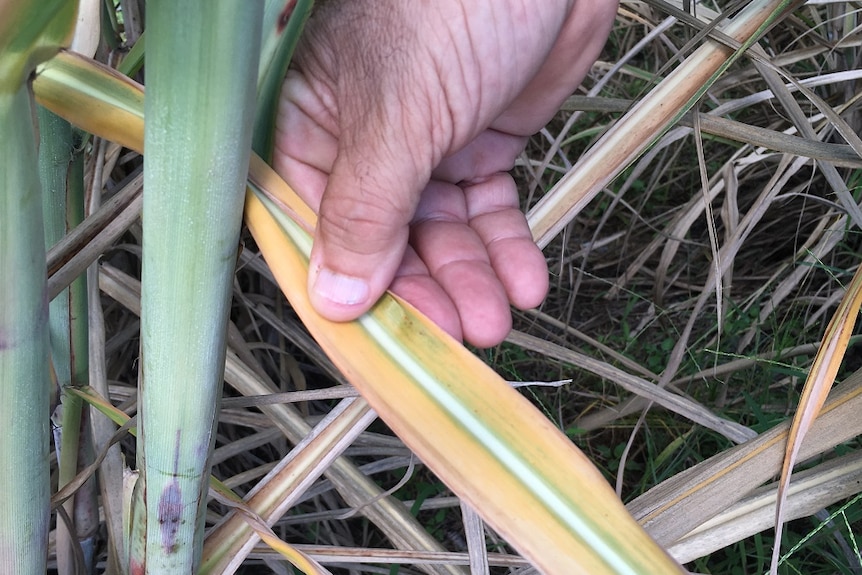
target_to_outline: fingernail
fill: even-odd
[[[337,273],[325,268],[320,268],[314,282],[313,290],[320,296],[334,303],[344,305],[354,305],[363,303],[369,298],[369,285],[362,279]]]

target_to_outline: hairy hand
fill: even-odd
[[[320,215],[311,258],[309,289],[313,306],[324,316],[337,321],[354,319],[367,310],[389,287],[453,335],[483,348],[500,343],[511,328],[510,303],[520,308],[535,307],[544,298],[549,283],[543,255],[533,242],[509,170],[531,134],[541,129],[578,85],[604,45],[617,5],[611,0],[545,0],[535,3],[512,0],[368,0],[321,3],[309,22],[282,90],[277,126],[275,168]]]

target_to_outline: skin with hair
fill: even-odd
[[[541,129],[583,79],[605,42],[617,8],[614,0],[546,0],[536,3],[513,0],[369,0],[321,3],[309,21],[282,90],[276,129],[275,168],[320,215],[310,262],[309,292],[315,309],[330,320],[349,321],[366,312],[387,288],[410,302],[455,337],[481,347],[497,345],[511,328],[510,304],[523,309],[539,306],[548,289],[548,273],[543,255],[532,240],[510,171],[530,135]]]

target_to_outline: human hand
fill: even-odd
[[[539,305],[548,289],[545,259],[533,242],[512,178],[506,173],[523,150],[528,136],[542,128],[581,81],[605,42],[617,5],[613,0],[546,0],[534,4],[508,0],[383,1],[321,2],[308,23],[282,91],[276,129],[275,168],[319,215],[310,264],[309,291],[313,307],[324,316],[337,322],[354,319],[369,309],[388,287],[411,303],[453,336],[483,348],[498,344],[511,328],[510,303],[524,309]]]

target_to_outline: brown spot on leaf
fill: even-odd
[[[289,22],[291,16],[295,8],[296,4],[296,0],[289,0],[279,15],[278,24],[278,33],[281,34]]]

